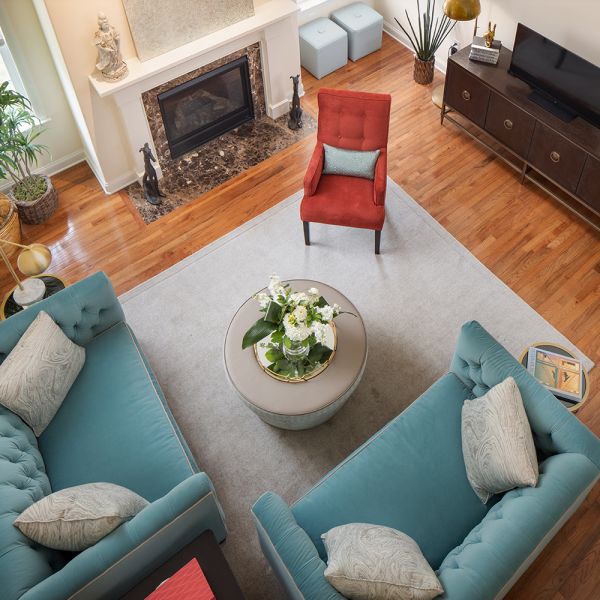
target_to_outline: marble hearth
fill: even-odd
[[[254,79],[252,89],[254,106],[259,123],[265,114],[271,122],[288,112],[291,95],[291,83],[289,77],[300,72],[300,63],[298,42],[297,5],[290,0],[272,0],[256,7],[255,15],[175,49],[148,60],[128,59],[129,73],[123,80],[113,83],[102,81],[96,76],[89,76],[90,84],[100,102],[114,103],[128,142],[127,153],[130,161],[131,177],[123,186],[140,179],[143,173],[143,159],[139,149],[148,141],[158,159],[157,173],[161,178],[163,169],[172,168],[170,155],[164,146],[163,132],[157,118],[157,103],[152,97],[159,90],[190,78],[217,64],[243,54],[248,56],[251,75]]]

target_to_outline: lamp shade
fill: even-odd
[[[456,21],[469,21],[478,17],[481,12],[480,0],[445,0],[443,7],[444,14],[449,18]]]
[[[41,274],[49,267],[52,258],[50,250],[45,245],[37,243],[33,243],[22,250],[17,259],[17,265],[22,274],[29,276],[33,276]]]

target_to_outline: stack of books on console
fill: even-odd
[[[492,64],[497,64],[499,58],[500,50],[502,46],[501,42],[498,40],[494,40],[491,47],[486,47],[485,40],[481,37],[474,37],[471,47],[469,58],[476,61]]]

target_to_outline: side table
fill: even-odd
[[[54,275],[48,274],[44,274],[33,277],[35,278],[43,280],[46,285],[46,292],[44,296],[44,299],[64,289],[67,285],[62,279]],[[13,293],[16,288],[16,285],[4,298],[0,307],[0,320],[4,320],[24,309],[13,300]]]
[[[528,352],[530,347],[534,346],[542,350],[559,354],[572,358],[576,358],[571,351],[564,347],[552,342],[541,342],[537,343],[534,343],[524,349],[519,358],[519,362],[527,369]],[[580,402],[574,402],[557,397],[558,400],[571,412],[576,413],[587,400],[589,396],[589,377],[586,369],[582,366],[583,370],[582,399]]]
[[[163,582],[175,573],[191,560],[196,558],[217,600],[245,600],[241,590],[212,532],[207,530],[168,560],[121,597],[121,600],[143,600],[154,591]]]

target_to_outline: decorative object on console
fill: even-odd
[[[30,506],[18,516],[14,523],[19,530],[30,539],[48,548],[73,552],[80,552],[95,544],[124,522],[132,518],[150,504],[144,498],[124,487],[110,483],[89,483],[63,489],[46,496]]]
[[[492,45],[495,38],[496,29],[496,25],[495,23],[492,30],[492,25],[491,21],[489,21],[488,26],[488,30],[484,33],[483,38],[485,42],[485,46],[488,48],[492,48]]]
[[[293,95],[290,112],[289,111],[288,127],[293,130],[295,130],[303,127],[302,116],[303,111],[300,105],[299,88],[299,82],[300,76],[299,74],[295,76],[290,76],[293,83]]]
[[[12,242],[5,239],[0,239],[0,255],[4,261],[12,277],[16,283],[16,287],[12,293],[13,298],[20,306],[25,307],[29,306],[41,300],[47,291],[44,283],[41,279],[34,277],[43,273],[50,265],[52,256],[49,248],[41,244],[37,243],[29,245],[24,245]],[[27,280],[21,281],[13,267],[3,247],[4,244],[22,249],[17,258],[17,265],[20,271],[25,275],[29,276]]]
[[[500,52],[502,45],[500,40],[492,40],[491,45],[487,47],[487,43],[484,38],[475,36],[470,47],[469,59],[494,65],[498,63]]]
[[[322,88],[318,93],[319,114],[318,119],[317,144],[310,160],[304,180],[304,195],[299,213],[303,223],[305,244],[310,245],[310,221],[333,225],[372,229],[375,233],[375,255],[380,253],[381,232],[385,218],[385,199],[387,176],[387,149],[391,103],[391,95]],[[376,162],[374,179],[336,175],[323,174],[324,160],[324,144],[339,148],[341,143],[346,150],[372,151],[379,150],[380,154]],[[356,131],[362,132],[359,138]],[[350,196],[353,202],[348,202]]]
[[[37,164],[38,157],[47,151],[47,147],[35,141],[44,131],[33,111],[30,101],[24,96],[10,89],[9,82],[3,82],[0,86],[0,136],[2,143],[0,150],[0,179],[11,179],[14,184],[7,193],[17,207],[21,219],[24,223],[33,224],[43,223],[54,213],[58,204],[58,195],[49,178],[43,175],[33,173],[31,169]]]
[[[420,1],[417,0],[418,36],[406,8],[405,12],[410,32],[403,26],[396,17],[395,20],[411,44],[415,52],[414,79],[417,83],[424,85],[431,83],[434,76],[435,54],[456,24],[445,14],[440,18],[435,16],[435,1],[427,0],[426,10],[421,17]]]
[[[327,567],[324,572],[324,578],[343,595],[354,600],[430,600],[442,594],[444,590],[434,572],[422,553],[418,545],[410,536],[390,527],[359,523],[352,523],[335,527],[321,535],[327,554]]]
[[[164,2],[157,2],[153,0],[122,0],[139,59],[145,61],[219,30],[255,15],[253,0],[171,0]]]
[[[513,377],[509,376],[503,381],[494,386],[483,396],[473,399],[466,399],[463,404],[461,422],[462,448],[468,480],[476,494],[485,505],[493,495],[519,487],[535,487],[539,477],[536,453],[530,426],[519,389]]]
[[[443,11],[446,16],[452,20],[457,21],[469,21],[475,19],[473,36],[476,36],[478,27],[478,17],[481,11],[480,0],[445,0],[443,7]],[[440,84],[434,88],[432,95],[432,102],[437,106],[441,108],[444,96],[444,84]],[[454,53],[452,51],[449,56]]]
[[[53,419],[82,368],[85,361],[85,349],[72,342],[46,312],[40,311],[4,361],[0,365],[0,404],[20,416],[33,430],[36,436],[40,436]]]
[[[342,311],[336,303],[331,307],[316,288],[312,287],[305,292],[293,292],[289,283],[281,283],[279,276],[271,275],[267,290],[254,296],[260,307],[260,312],[265,314],[245,333],[242,342],[242,349],[253,346],[259,363],[267,373],[281,380],[292,382],[306,381],[320,373],[328,366],[335,352],[336,339],[333,321]]]
[[[100,12],[98,15],[98,29],[94,35],[94,44],[98,51],[96,67],[106,81],[119,81],[128,75],[128,68],[122,57],[120,45],[120,35],[113,26],[109,24],[107,17],[104,13]]]
[[[139,151],[144,154],[144,163],[145,171],[143,176],[142,185],[147,202],[153,205],[157,205],[161,203],[161,199],[167,196],[160,191],[156,171],[152,163],[157,162],[147,141]]]

